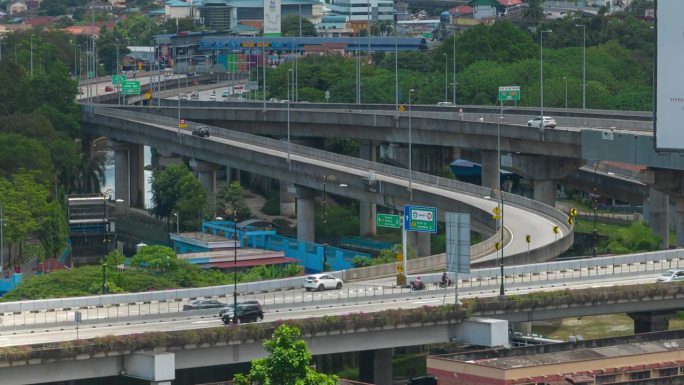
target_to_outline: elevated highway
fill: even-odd
[[[322,175],[336,174],[338,185],[330,186],[328,192],[397,209],[410,201],[439,207],[441,216],[445,211],[470,212],[474,229],[482,233],[495,234],[495,224],[490,215],[498,200],[489,199],[491,189],[415,172],[412,175],[412,191],[408,191],[409,177],[407,170],[360,159],[342,156],[302,146],[292,145],[280,141],[224,129],[211,128],[212,134],[208,139],[192,136],[188,130],[179,130],[175,119],[135,112],[107,108],[98,106],[92,112],[84,111],[89,123],[83,128],[86,133],[134,143],[149,145],[166,151],[217,164],[230,166],[258,174],[287,181],[296,185],[314,189],[320,188]],[[525,258],[529,261],[547,260],[568,248],[572,242],[572,233],[565,221],[565,215],[556,209],[520,196],[504,193],[503,197],[506,203],[505,224],[509,236],[504,248],[506,258],[512,262]],[[492,245],[498,239],[494,236],[485,244],[484,251],[474,262],[480,264],[494,264],[498,255]],[[539,234],[529,253],[524,234]],[[562,230],[556,236],[551,230],[556,225]],[[300,225],[310,222],[302,219]]]

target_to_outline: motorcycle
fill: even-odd
[[[426,288],[425,283],[421,282],[423,281],[419,282],[411,281],[410,283],[410,287],[412,291],[414,291],[425,290]]]
[[[445,289],[443,288],[451,287],[453,284],[453,280],[449,279],[447,280],[449,281],[440,281],[439,284],[439,288]]]

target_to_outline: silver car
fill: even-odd
[[[684,281],[684,270],[682,270],[670,269],[663,273],[659,276],[658,277],[656,281],[659,282],[665,282]]]
[[[544,128],[548,127],[553,128],[555,128],[557,124],[554,118],[546,116],[543,117],[543,127],[542,124],[542,116],[538,116],[528,121],[527,124],[529,127]]]

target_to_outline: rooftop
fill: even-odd
[[[474,351],[463,353],[434,356],[432,358],[440,360],[458,362],[476,366],[497,369],[516,369],[540,367],[561,364],[583,362],[598,362],[602,360],[671,352],[681,352],[684,348],[684,330],[657,332],[632,336],[606,338],[588,341],[560,343],[530,347],[523,347],[497,351],[493,350]]]

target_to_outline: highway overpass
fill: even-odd
[[[477,151],[483,168],[483,186],[498,188],[497,135],[501,138],[502,168],[514,172],[533,182],[534,198],[552,206],[555,201],[555,186],[559,181],[576,182],[583,188],[591,187],[622,200],[647,204],[651,226],[663,239],[667,239],[669,224],[668,212],[670,196],[684,214],[684,188],[672,181],[684,180],[684,159],[674,154],[655,152],[649,113],[644,112],[555,109],[549,109],[548,114],[556,116],[560,126],[541,132],[537,129],[528,127],[525,122],[537,111],[531,108],[515,108],[504,111],[503,125],[497,122],[499,115],[492,106],[463,106],[463,114],[456,108],[443,108],[431,106],[418,106],[402,113],[390,110],[391,105],[320,104],[306,103],[291,104],[288,115],[287,104],[275,103],[190,102],[182,105],[182,116],[190,120],[249,133],[278,138],[287,138],[288,119],[292,138],[354,138],[372,149],[380,143],[397,143],[403,146],[409,142],[409,120],[411,120],[411,144],[453,148],[455,153]],[[610,177],[578,171],[587,161],[610,161],[642,165],[649,168],[642,181]],[[162,107],[146,108],[150,112],[176,118],[178,111],[173,101],[161,99]],[[677,243],[684,246],[684,216],[677,215]],[[405,146],[399,163],[407,163]],[[126,107],[139,111],[141,107]]]
[[[132,368],[152,368],[156,362],[158,367],[172,363],[172,370],[193,367],[202,367],[248,361],[264,354],[259,340],[230,342],[231,338],[243,339],[236,334],[234,338],[219,332],[220,343],[206,340],[176,345],[174,341],[186,341],[190,335],[157,339],[163,342],[153,350],[149,347],[136,351],[103,347],[83,350],[90,353],[79,353],[80,348],[62,353],[49,345],[37,346],[38,350],[26,356],[7,355],[0,357],[0,375],[11,384],[25,384],[49,381],[122,375],[140,375]],[[677,286],[637,287],[615,290],[614,286],[624,285],[653,280],[653,273],[641,277],[596,277],[592,279],[572,280],[554,287],[533,283],[519,293],[588,288],[594,287],[584,296],[580,290],[570,302],[562,301],[552,304],[531,305],[524,301],[486,301],[472,309],[473,317],[490,316],[514,322],[625,312],[635,317],[635,329],[647,327],[656,330],[667,326],[667,319],[682,307],[683,290]],[[304,336],[314,354],[364,350],[371,351],[376,368],[390,367],[391,347],[438,342],[457,341],[497,346],[502,344],[500,330],[507,336],[508,324],[487,319],[476,318],[471,321],[425,322],[341,331],[324,331]],[[158,331],[163,332],[208,329],[220,326],[220,321],[213,316],[203,317],[189,315],[162,319],[151,315],[145,319],[122,322],[103,320],[80,330],[80,338]],[[325,311],[326,315],[346,314],[352,312],[372,312],[396,308],[406,309],[453,302],[453,295],[448,291],[426,293],[419,292],[409,293],[400,298],[378,298],[350,303],[331,305]],[[28,327],[14,332],[9,338],[0,334],[0,342],[5,346],[20,346],[26,344],[41,344],[75,340],[77,331],[72,325],[44,329]],[[306,306],[298,306],[286,311],[266,313],[266,322],[281,319],[305,319],[323,314],[319,304]],[[495,296],[499,293],[475,294],[471,291],[462,294],[466,297]],[[683,251],[679,250],[665,257],[676,259],[684,258]],[[392,373],[376,372],[382,378],[388,378]],[[162,384],[165,379],[160,377],[150,382]],[[117,346],[113,338],[108,346]]]
[[[208,139],[192,136],[188,130],[178,130],[176,119],[97,106],[91,115],[84,105],[84,116],[88,120],[83,129],[85,133],[95,136],[104,136],[124,142],[142,144],[202,161],[232,167],[288,182],[298,186],[297,196],[301,207],[313,198],[312,190],[322,188],[322,175],[337,175],[337,184],[328,186],[328,192],[400,210],[410,202],[439,207],[440,217],[447,211],[470,213],[474,231],[490,235],[485,251],[474,262],[479,264],[496,263],[497,254],[494,248],[496,223],[491,217],[491,210],[498,204],[497,199],[490,199],[491,189],[415,172],[410,177],[407,170],[356,158],[343,156],[262,137],[233,131],[212,129],[212,134]],[[528,261],[543,261],[558,255],[572,244],[572,233],[562,212],[536,201],[504,192],[505,210],[505,226],[509,235],[504,247],[506,259],[514,263],[524,258]],[[298,215],[298,230],[313,235],[313,211],[299,210]],[[128,178],[117,173],[117,199],[121,192],[128,190]],[[527,245],[524,234],[536,234],[534,244]],[[560,234],[556,235],[551,231],[554,226],[560,227]],[[409,191],[409,180],[412,184]]]

